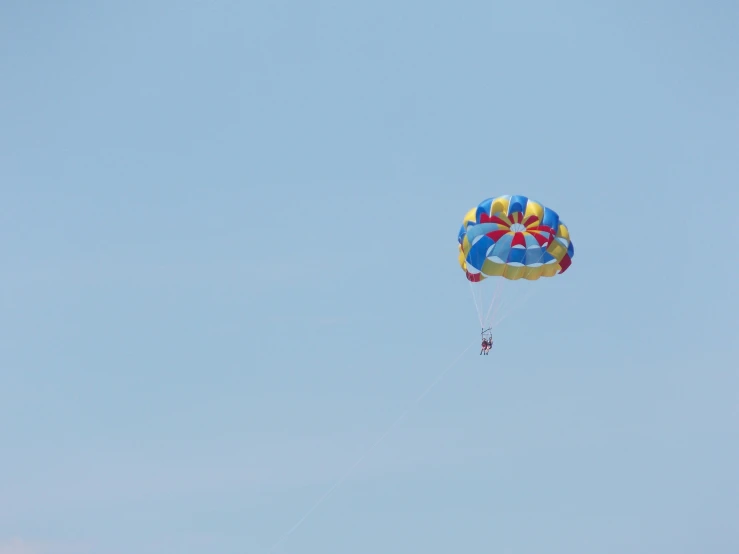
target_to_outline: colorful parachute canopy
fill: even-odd
[[[574,254],[574,249],[567,226],[562,222],[556,212],[524,196],[505,195],[485,200],[466,214],[458,236],[459,246],[459,262],[469,281],[476,282],[492,276],[499,276],[512,280],[524,279],[535,280],[541,277],[552,277],[559,273],[564,273],[570,265]]]

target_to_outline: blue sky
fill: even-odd
[[[229,2],[217,1],[7,2],[0,6],[0,245],[3,262],[0,287],[0,554],[159,554],[201,552],[265,554],[411,405],[413,409],[276,551],[286,554],[385,554],[471,552],[511,554],[732,553],[739,551],[738,300],[733,222],[739,197],[738,7],[732,2],[523,2]],[[465,212],[486,197],[522,193],[558,211],[571,230],[576,252],[573,265],[561,278],[503,287],[514,311],[496,330],[496,347],[488,358],[478,357],[479,324],[468,285],[458,265],[456,235]],[[462,351],[466,354],[416,406],[412,403]]]

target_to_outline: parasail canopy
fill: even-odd
[[[458,237],[459,247],[459,262],[468,280],[472,282],[479,282],[489,277],[502,277],[509,280],[527,279],[532,280],[564,273],[570,266],[575,252],[567,226],[561,221],[557,212],[525,196],[505,195],[484,200],[465,215]]]

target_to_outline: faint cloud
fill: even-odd
[[[0,541],[0,554],[42,554],[42,550],[40,549],[38,544],[28,542],[21,539],[16,538],[11,540]]]
[[[47,542],[43,541],[27,540],[19,538],[0,540],[0,554],[86,554],[91,551],[87,548],[79,545],[64,543]]]
[[[278,315],[270,317],[270,321],[274,323],[287,324],[295,324],[314,325],[318,326],[325,325],[345,325],[350,323],[349,317],[335,316],[314,316],[308,315],[302,316],[298,315],[292,316],[284,316]]]

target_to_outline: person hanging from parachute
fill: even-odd
[[[491,329],[493,328],[489,328],[487,329],[483,329],[481,333],[482,339],[481,350],[480,355],[488,355],[489,352],[493,344]]]
[[[458,257],[461,268],[473,289],[473,294],[483,328],[481,355],[487,355],[493,345],[491,329],[490,309],[485,311],[477,292],[486,288],[485,282],[504,280],[533,282],[541,278],[550,278],[564,273],[570,266],[574,257],[574,248],[568,228],[561,219],[558,213],[540,203],[521,195],[504,195],[484,200],[465,214],[458,236]],[[489,315],[483,319],[483,312]]]
[[[490,340],[489,343],[487,338],[483,338],[482,343],[482,348],[480,354],[481,355],[488,355],[489,352],[492,347],[494,341]]]

